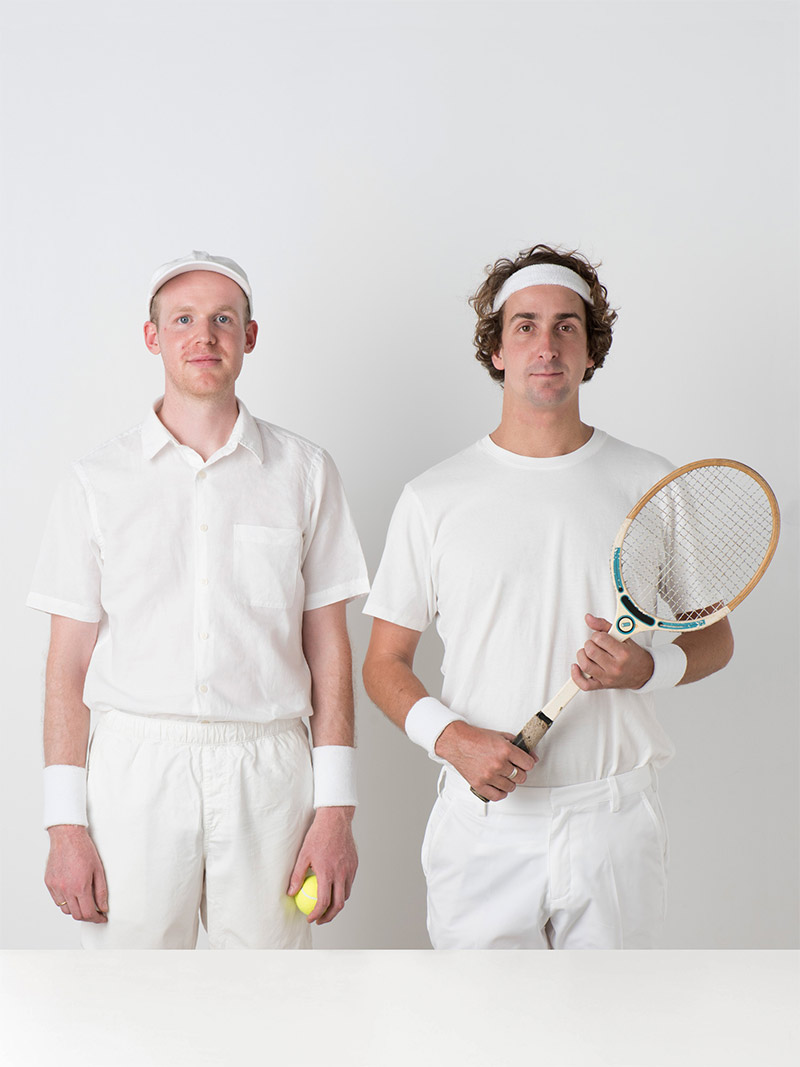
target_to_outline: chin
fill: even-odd
[[[558,391],[529,391],[528,398],[533,405],[544,407],[553,407],[561,405],[570,397],[570,390],[559,389]]]

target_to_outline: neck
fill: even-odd
[[[227,442],[238,417],[238,405],[234,393],[222,398],[191,398],[180,395],[170,395],[169,390],[156,413],[161,422],[180,443],[193,449],[205,461]]]
[[[509,417],[505,411],[499,426],[490,436],[495,444],[513,453],[534,458],[551,458],[572,453],[587,443],[592,436],[593,428],[582,422],[577,411],[569,418],[558,412],[539,411],[530,414],[529,418]]]

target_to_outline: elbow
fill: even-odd
[[[735,644],[732,632],[729,627],[726,641],[723,652],[724,657],[722,665],[724,667],[728,665],[733,657]]]
[[[734,640],[732,631],[728,620],[724,619],[709,631],[709,637],[715,628],[718,630],[717,637],[714,671],[722,670],[729,664],[733,656],[734,650]]]

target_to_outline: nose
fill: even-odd
[[[215,325],[213,319],[203,318],[199,318],[197,322],[196,342],[200,344],[214,344],[216,341],[216,336]]]
[[[545,334],[541,340],[538,354],[540,358],[549,363],[554,359],[558,358],[558,345],[555,335],[549,334]]]

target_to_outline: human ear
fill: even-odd
[[[244,352],[247,353],[251,352],[255,346],[258,332],[258,323],[254,320],[250,320],[245,328],[245,341]]]
[[[160,354],[160,347],[158,339],[157,326],[151,320],[145,323],[143,328],[145,345],[152,354]]]

